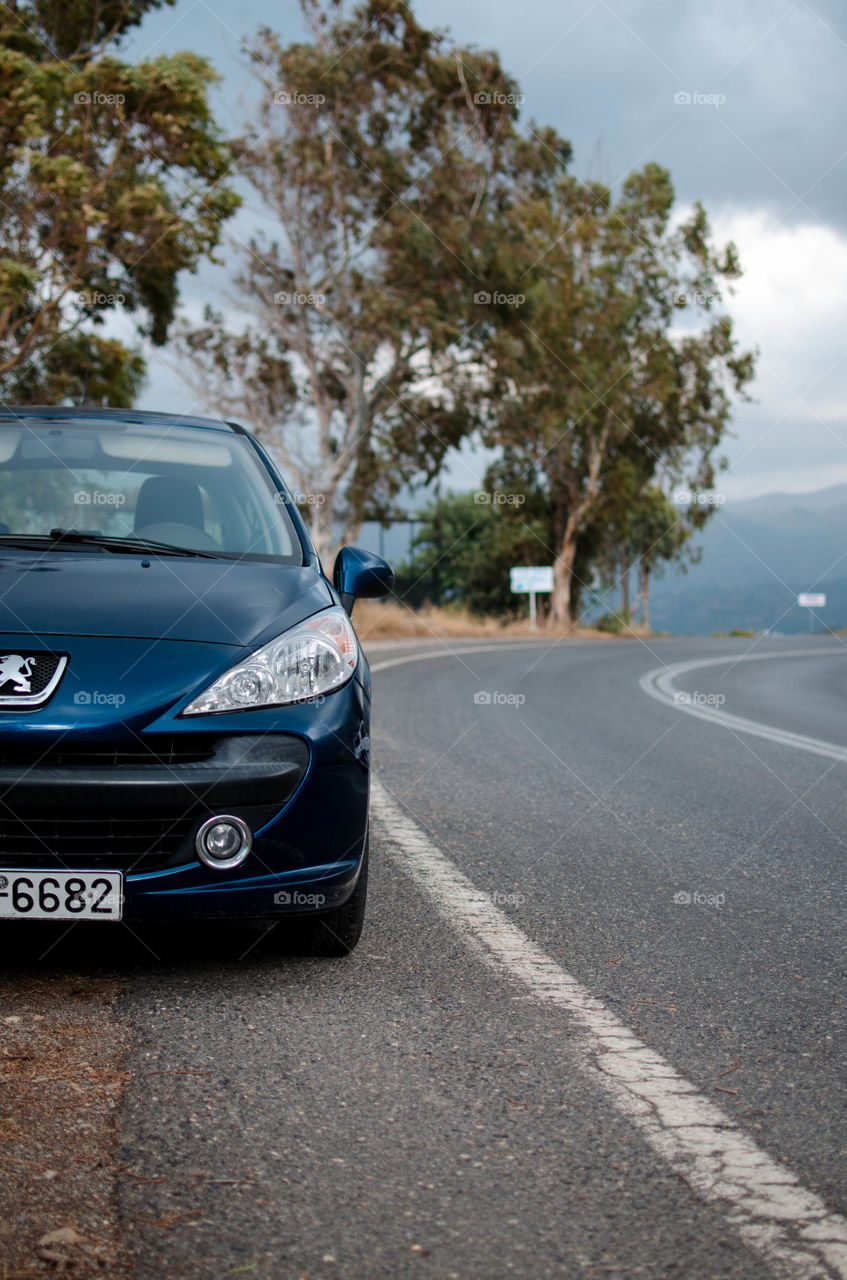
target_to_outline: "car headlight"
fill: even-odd
[[[358,660],[358,643],[348,616],[342,608],[332,607],[293,627],[234,666],[188,704],[181,714],[189,715],[236,711],[299,702],[326,694],[342,686],[353,676]]]

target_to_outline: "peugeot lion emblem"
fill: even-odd
[[[10,653],[0,656],[0,707],[19,709],[25,706],[34,707],[42,705],[48,700],[57,686],[67,666],[68,656],[45,651],[36,653]]]
[[[13,692],[23,694],[31,692],[31,681],[32,669],[35,664],[35,658],[24,658],[18,654],[9,654],[0,658],[0,692],[8,682],[13,682]]]

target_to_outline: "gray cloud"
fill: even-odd
[[[728,204],[764,207],[791,220],[815,219],[844,225],[847,218],[847,163],[843,130],[847,76],[847,21],[842,10],[831,0],[715,0],[707,6],[693,0],[534,0],[519,6],[471,0],[460,7],[443,0],[426,0],[418,6],[421,17],[435,25],[449,25],[458,39],[497,48],[527,95],[526,113],[554,125],[575,144],[575,168],[611,182],[650,158],[670,167],[682,202],[700,198],[712,209]],[[679,92],[725,98],[718,104],[673,102]]]

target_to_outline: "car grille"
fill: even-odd
[[[308,747],[301,739],[287,735],[204,735],[193,732],[108,742],[63,738],[41,743],[0,743],[0,867],[34,869],[57,864],[72,869],[111,869],[142,874],[197,862],[194,840],[199,825],[217,812],[235,813],[256,832],[277,815],[299,785],[308,765]]]
[[[179,821],[153,818],[81,819],[10,816],[0,816],[0,864],[6,867],[36,867],[41,862],[48,866],[57,860],[70,868],[111,869],[128,871],[147,872],[183,864],[195,860],[192,839],[197,822],[191,819]]]
[[[0,769],[24,770],[34,768],[117,768],[142,765],[174,766],[207,761],[213,757],[218,739],[212,735],[185,734],[148,736],[142,740],[132,739],[119,742],[83,742],[67,739],[45,745],[23,748],[17,745],[0,747]]]

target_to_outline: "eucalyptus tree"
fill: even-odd
[[[235,243],[235,285],[227,307],[207,308],[204,324],[180,331],[179,344],[185,378],[211,410],[247,419],[275,449],[311,511],[313,536],[325,551],[343,528],[351,538],[364,518],[386,513],[400,485],[437,475],[447,450],[479,425],[477,386],[494,293],[518,94],[493,53],[462,49],[418,23],[408,4],[369,0],[348,13],[340,3],[303,3],[310,38],[290,45],[265,28],[247,48],[256,79],[258,102],[240,148],[239,171],[249,184],[249,206],[263,226],[245,243]]]
[[[713,484],[717,450],[727,429],[735,397],[742,397],[754,371],[754,353],[740,351],[722,300],[741,270],[734,246],[713,247],[707,216],[698,203],[681,222],[673,218],[674,192],[668,173],[653,163],[627,178],[618,197],[601,184],[581,182],[565,171],[549,140],[528,158],[524,182],[518,180],[510,216],[523,233],[512,241],[521,247],[512,260],[512,284],[528,297],[517,323],[495,337],[497,374],[492,385],[488,439],[522,457],[527,473],[543,482],[549,497],[553,527],[554,616],[574,620],[579,597],[575,568],[581,544],[604,502],[613,501],[621,459],[627,457],[644,484],[652,478],[685,478],[698,491]]]
[[[239,200],[226,181],[232,156],[213,119],[208,92],[216,77],[208,62],[190,52],[126,63],[120,56],[120,40],[162,0],[23,0],[0,8],[0,397],[23,402],[80,399],[119,405],[130,403],[142,380],[144,364],[139,354],[102,328],[118,312],[132,316],[136,333],[162,345],[176,308],[179,272],[193,269],[219,242],[222,222],[234,212]]]

